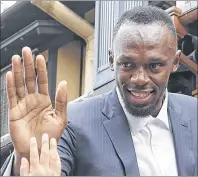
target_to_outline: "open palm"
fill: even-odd
[[[36,59],[37,76],[36,78],[34,63],[32,57],[32,52],[28,47],[24,47],[22,51],[24,62],[24,67],[21,66],[21,58],[17,55],[13,56],[12,61],[12,72],[8,72],[6,76],[7,84],[7,93],[9,101],[9,123],[10,135],[13,142],[14,146],[16,152],[24,155],[29,154],[30,147],[29,142],[31,137],[35,136],[38,142],[38,146],[40,149],[42,136],[45,132],[51,137],[49,138],[54,138],[58,141],[67,123],[66,113],[67,97],[67,85],[66,81],[62,81],[59,85],[57,89],[55,101],[55,108],[54,110],[48,93],[48,81],[45,60],[43,56],[39,55]]]

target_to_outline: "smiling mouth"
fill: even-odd
[[[130,90],[128,89],[129,92],[137,99],[145,99],[151,95],[154,91],[153,90],[143,91]]]

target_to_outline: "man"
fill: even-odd
[[[40,168],[52,170],[52,165],[49,169],[49,154],[48,139],[41,141],[42,134],[47,133],[51,139],[55,138],[58,142],[58,151],[61,161],[62,175],[130,175],[157,176],[198,175],[197,170],[197,100],[191,97],[177,94],[170,94],[167,90],[167,85],[170,74],[178,69],[180,51],[177,51],[177,42],[175,28],[168,14],[159,8],[150,7],[136,7],[124,13],[114,28],[112,49],[109,53],[111,68],[114,72],[117,86],[111,92],[68,105],[68,114],[66,114],[67,92],[66,82],[64,81],[59,84],[57,91],[55,109],[53,110],[49,97],[45,62],[42,56],[37,56],[37,76],[38,94],[35,90],[36,82],[30,48],[26,48],[22,50],[24,60],[25,80],[24,85],[20,60],[19,56],[13,56],[13,71],[7,74],[7,89],[10,107],[9,114],[9,121],[10,133],[15,149],[14,156],[10,157],[8,166],[4,174],[10,175],[12,168],[12,175],[19,175],[22,158],[22,167],[35,164],[30,152],[36,152],[35,156],[38,160],[38,149],[40,153]],[[34,136],[33,140],[34,148],[30,147],[29,139]],[[46,155],[48,160],[46,166],[42,159]],[[28,167],[30,171],[35,172],[32,167]],[[28,92],[25,96],[25,85]],[[54,155],[55,160],[59,158]]]

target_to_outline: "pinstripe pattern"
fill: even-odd
[[[177,161],[179,177],[181,175],[189,175],[196,175],[197,177],[197,122],[197,99],[190,97],[182,95],[176,94],[169,94],[170,99],[169,104],[168,112],[171,125],[173,133],[173,136],[175,144],[175,149]]]
[[[117,175],[133,175],[137,176],[139,175],[136,157],[127,121],[117,97],[115,89],[114,91],[107,94],[83,100],[79,102],[70,104],[68,107],[68,111],[69,123],[62,136],[59,142],[58,148],[62,163],[62,175],[80,175],[84,176],[88,175],[99,176],[108,175],[112,176]],[[197,103],[197,99],[179,94],[169,94],[168,112],[169,114],[170,123],[173,133],[179,175],[184,176],[197,176]]]
[[[118,100],[115,90],[108,94],[85,100],[75,105],[71,105],[70,110],[71,123],[75,128],[78,133],[76,136],[75,163],[73,174],[78,175],[133,175],[138,176],[139,172],[135,153],[127,121],[123,111]],[[196,154],[197,144],[197,100],[191,97],[177,94],[169,94],[169,102],[168,110],[171,127],[172,127],[175,144],[176,155],[179,175],[193,175],[197,174],[196,171],[197,158]]]

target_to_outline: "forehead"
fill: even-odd
[[[125,24],[121,26],[118,32],[114,41],[114,46],[116,51],[119,52],[123,53],[131,51],[131,52],[135,53],[156,52],[166,54],[166,55],[172,53],[176,52],[176,40],[173,36],[170,31],[166,26],[154,23],[155,24],[145,24],[147,25],[139,24],[135,24],[129,23],[131,24]]]

